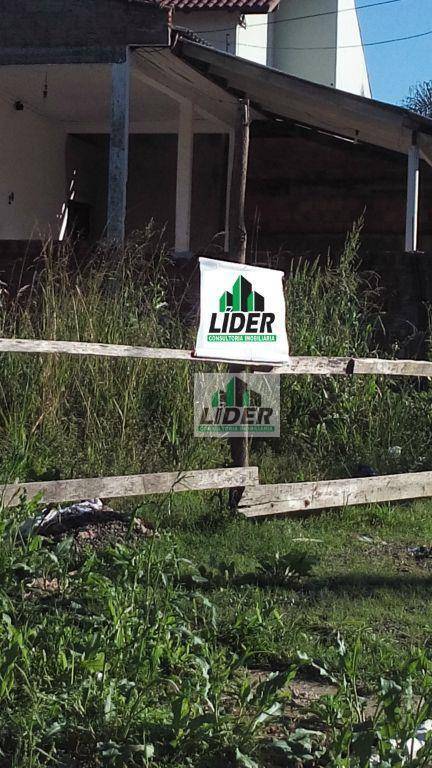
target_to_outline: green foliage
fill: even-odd
[[[228,517],[225,493],[146,502],[142,515],[156,518],[162,536],[140,545],[132,539],[80,555],[69,538],[54,546],[35,535],[23,541],[18,523],[36,513],[38,500],[22,500],[13,515],[3,509],[0,518],[0,768],[84,767],[258,768],[430,766],[430,739],[414,761],[405,746],[431,713],[429,570],[407,560],[406,546],[431,541],[430,507],[379,505],[330,513],[318,519],[253,522]],[[192,366],[182,363],[6,354],[0,358],[0,473],[4,481],[216,466],[228,462],[227,448],[218,440],[195,440],[192,434]],[[282,381],[282,438],[278,441],[253,440],[252,455],[265,482],[354,475],[359,461],[389,472],[431,468],[430,391],[414,382],[373,377],[332,378],[284,377]],[[12,299],[3,293],[0,318],[2,335],[188,348],[193,344],[194,318],[187,314],[158,237],[150,230],[120,253],[103,248],[88,265],[72,270],[69,244],[56,251],[48,243],[35,281]],[[375,355],[376,298],[357,270],[360,227],[355,226],[337,263],[322,265],[301,263],[286,282],[290,344],[293,354]],[[334,688],[315,704],[307,722],[296,722],[292,713],[292,684],[299,671],[328,680]]]
[[[417,82],[414,86],[410,87],[408,95],[403,102],[403,106],[425,117],[432,118],[432,80]]]
[[[431,390],[424,390],[416,380],[375,376],[331,377],[303,376],[299,377],[281,376],[281,439],[270,446],[262,442],[256,444],[256,460],[268,482],[283,482],[355,476],[358,464],[369,464],[382,473],[417,471],[430,468],[432,461],[432,446],[429,419],[431,404]],[[288,333],[292,355],[324,355],[350,357],[385,357],[389,352],[377,349],[375,340],[380,323],[376,290],[359,271],[360,221],[347,236],[345,246],[337,264],[302,261],[293,270],[286,283]],[[394,456],[389,450],[393,446],[401,446],[400,455]],[[397,350],[393,349],[390,356],[396,356]]]
[[[0,518],[0,765],[27,768],[58,766],[122,768],[267,768],[271,766],[324,768],[429,767],[432,747],[430,736],[414,759],[412,741],[422,724],[432,717],[432,661],[429,648],[407,648],[389,668],[385,652],[387,607],[380,592],[382,632],[379,661],[370,657],[365,599],[348,596],[350,619],[343,629],[349,640],[330,632],[314,647],[309,634],[322,631],[317,599],[323,602],[323,615],[333,610],[335,625],[344,623],[335,594],[325,606],[325,596],[313,597],[318,565],[311,571],[300,550],[317,539],[307,522],[260,526],[260,533],[246,521],[233,521],[227,533],[206,534],[207,552],[197,539],[197,548],[207,559],[212,548],[237,550],[236,560],[208,568],[206,579],[189,579],[203,569],[181,553],[194,548],[180,536],[165,534],[138,546],[131,538],[96,552],[78,553],[69,538],[55,545],[36,536],[24,541],[18,532],[21,519],[34,513],[34,506],[23,504],[13,518],[4,510]],[[291,691],[300,676],[307,679],[312,673],[332,686],[299,718]],[[357,522],[355,515],[338,534],[341,540],[351,538]],[[335,520],[321,521],[321,535],[330,543]],[[260,659],[273,662],[274,671],[249,672]],[[352,631],[353,614],[363,609],[364,627]],[[283,538],[292,541],[283,556],[276,547]],[[407,615],[402,599],[401,628]],[[328,557],[339,557],[335,547]],[[394,621],[398,604],[392,603]]]
[[[337,671],[331,673],[315,664],[303,654],[299,654],[301,661],[309,663],[336,686],[336,693],[321,697],[313,708],[325,730],[327,745],[325,752],[329,764],[338,768],[369,768],[374,765],[384,768],[408,766],[412,768],[427,768],[432,762],[432,731],[426,732],[423,744],[420,740],[416,749],[415,740],[423,724],[430,719],[432,711],[431,691],[432,679],[432,662],[428,654],[421,650],[413,651],[407,662],[402,665],[393,679],[381,678],[376,683],[369,697],[362,696],[360,691],[359,666],[362,650],[362,644],[359,636],[349,649],[342,639],[338,636],[338,658]]]
[[[70,539],[52,546],[35,537],[20,544],[19,519],[12,521],[3,516],[2,532],[0,662],[0,765],[31,767],[64,764],[63,760],[76,759],[78,765],[100,766],[203,765],[209,760],[235,766],[237,752],[246,756],[255,752],[266,727],[281,715],[284,690],[295,674],[295,668],[254,683],[247,677],[242,656],[218,643],[219,615],[210,599],[198,591],[185,592],[181,575],[191,566],[179,557],[173,544],[154,539],[145,548],[136,548],[129,542],[109,547],[97,555],[92,553],[78,559]],[[36,581],[43,597],[33,591]]]
[[[24,480],[147,472],[205,465],[217,466],[224,461],[221,442],[194,440],[192,419],[193,368],[186,363],[66,356],[2,355],[0,363],[0,474],[4,480]],[[32,285],[22,287],[16,299],[5,295],[0,311],[0,332],[2,336],[87,341],[159,347],[187,347],[192,345],[192,332],[180,318],[180,299],[176,299],[172,282],[168,275],[168,259],[156,234],[149,230],[121,251],[110,252],[105,246],[87,263],[78,268],[74,262],[70,242],[55,248],[52,243],[47,243]]]
[[[185,362],[153,361],[65,356],[4,354],[0,361],[0,476],[5,480],[50,479],[217,466],[230,461],[224,441],[193,438],[193,374],[199,368]],[[0,331],[3,336],[73,340],[182,348],[194,346],[195,321],[186,310],[191,288],[179,286],[170,273],[168,261],[159,238],[150,229],[120,253],[102,248],[87,264],[71,269],[71,244],[65,243],[57,251],[47,242],[40,267],[31,286],[23,286],[15,300],[4,294],[0,314]],[[369,463],[381,472],[421,470],[431,465],[432,447],[428,418],[431,402],[430,391],[419,389],[416,381],[371,377],[282,377],[281,439],[275,440],[253,439],[251,460],[260,466],[263,480],[271,482],[355,475],[357,463]],[[371,356],[377,354],[374,341],[377,324],[376,297],[358,271],[361,221],[347,237],[345,248],[336,263],[300,262],[286,281],[288,329],[292,353],[302,355]],[[402,446],[401,455],[391,455],[389,447]]]

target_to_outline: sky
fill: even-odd
[[[410,87],[419,81],[432,80],[432,34],[426,37],[376,46],[366,46],[365,51],[373,98],[395,104],[400,104],[407,95]],[[399,0],[391,4],[357,10],[364,43],[409,35],[432,30],[432,0]],[[357,6],[377,0],[356,0]]]

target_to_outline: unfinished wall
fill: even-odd
[[[127,199],[127,218],[126,223],[128,232],[143,228],[149,220],[153,219],[158,228],[165,227],[167,247],[174,248],[174,238],[176,184],[177,134],[155,135],[131,135],[129,154],[129,169]],[[205,250],[219,231],[224,228],[226,176],[226,136],[216,134],[195,134],[194,139],[194,152],[191,211],[191,248],[195,251]],[[218,242],[223,242],[222,236]]]
[[[87,209],[89,228],[89,240],[95,240],[103,237],[105,233],[107,213],[108,155],[109,149],[109,135],[103,136],[88,134],[82,135],[71,135],[67,136],[66,151],[67,182],[69,198],[73,203],[83,206]],[[68,221],[69,229],[74,226],[72,207]]]
[[[173,134],[153,135],[131,135],[129,145],[129,171],[128,175],[126,228],[128,233],[138,230],[143,230],[151,218],[158,229],[165,228],[166,242],[171,246],[174,240],[175,198],[176,183],[175,174],[177,151],[177,135]]]
[[[43,118],[26,106],[23,111],[16,111],[13,102],[1,98],[0,106],[0,240],[25,240],[42,237],[51,233],[55,239],[59,235],[62,219],[61,215],[66,193],[65,146],[66,137],[61,124]]]
[[[210,11],[203,10],[199,11],[175,11],[173,21],[175,27],[182,27],[194,31],[200,37],[216,49],[232,54],[236,54],[236,43],[240,14],[232,11]]]
[[[168,44],[167,12],[149,3],[129,2],[122,0],[51,0],[0,0],[0,15],[2,22],[0,29],[0,62],[9,63],[39,60],[38,50],[52,51],[51,59],[46,53],[40,59],[46,61],[55,60],[56,50],[68,49],[72,57],[75,48],[88,49],[88,57],[83,59],[83,49],[78,52],[78,60],[110,60],[109,49],[124,48],[128,44],[144,45],[149,44]]]
[[[282,248],[292,251],[325,250],[331,245],[340,246],[350,225],[365,211],[365,224],[363,238],[364,246],[373,250],[403,251],[404,245],[407,158],[403,155],[328,137],[299,129],[299,133],[284,136],[256,135],[252,137],[247,192],[247,215],[249,231],[253,230],[255,222],[259,221],[259,248],[275,250]],[[432,169],[422,162],[420,185],[419,249],[432,251]]]

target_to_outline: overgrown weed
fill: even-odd
[[[230,456],[223,441],[193,438],[193,374],[199,368],[182,361],[113,359],[87,356],[3,354],[0,361],[0,475],[4,481],[134,473],[227,465]],[[120,252],[101,246],[91,260],[79,266],[74,263],[71,242],[57,247],[47,242],[34,281],[13,299],[4,292],[0,318],[1,336],[89,341],[150,346],[192,348],[195,322],[184,319],[183,304],[191,289],[177,290],[160,236],[149,228]],[[379,472],[420,470],[431,466],[432,442],[429,426],[430,389],[419,389],[417,380],[397,380],[380,377],[282,377],[281,440],[253,440],[251,460],[260,466],[262,479],[269,482],[356,475],[358,463],[373,465]],[[301,355],[370,356],[378,355],[375,332],[379,319],[375,292],[359,273],[360,221],[349,234],[341,258],[324,266],[309,262],[299,263],[286,280],[288,330],[292,352]],[[400,454],[390,452],[395,445],[401,448]]]

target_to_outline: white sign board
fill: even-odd
[[[289,352],[285,321],[285,303],[282,284],[283,272],[270,269],[204,258],[200,258],[201,293],[200,298],[200,323],[195,351],[196,356],[232,360],[247,360],[261,362],[279,363],[289,361]]]

